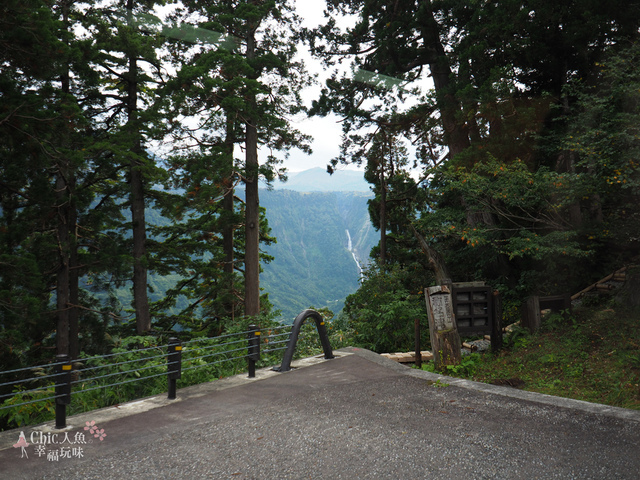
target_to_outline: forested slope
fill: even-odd
[[[271,191],[263,190],[261,194],[261,203],[266,209],[267,219],[272,230],[271,234],[277,238],[277,243],[265,248],[266,252],[273,256],[274,260],[263,267],[264,271],[261,278],[261,286],[269,295],[270,301],[281,311],[285,319],[290,319],[311,305],[317,308],[327,307],[337,313],[343,306],[345,297],[356,290],[359,284],[359,267],[349,249],[347,229],[351,237],[353,250],[360,263],[367,262],[369,252],[376,241],[376,235],[371,225],[367,211],[368,194],[361,192],[317,192],[305,193],[286,190]]]

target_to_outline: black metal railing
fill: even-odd
[[[10,376],[21,378],[0,383],[0,417],[17,408],[46,401],[48,410],[53,399],[55,407],[56,429],[66,428],[67,407],[72,404],[72,397],[83,396],[87,411],[123,401],[116,389],[125,385],[146,382],[139,390],[139,395],[126,400],[160,393],[167,390],[169,400],[177,398],[177,381],[181,379],[188,385],[207,382],[206,375],[196,376],[205,369],[211,373],[212,368],[228,362],[234,362],[233,373],[247,368],[249,377],[255,377],[257,364],[262,361],[273,361],[275,352],[286,350],[281,366],[273,369],[282,372],[289,370],[302,324],[307,317],[315,318],[320,339],[326,358],[333,358],[323,318],[315,311],[307,310],[296,318],[293,325],[281,325],[262,329],[255,325],[250,325],[247,331],[228,334],[216,337],[194,339],[182,342],[176,337],[171,337],[166,345],[160,345],[71,360],[67,355],[56,356],[55,361],[49,364],[0,372],[0,381]],[[87,394],[101,391],[111,398],[101,400],[93,399],[93,404],[86,400]],[[161,377],[167,377],[166,387],[162,387]],[[246,360],[246,367],[241,366]]]
[[[324,351],[325,359],[330,359],[334,358],[329,341],[324,319],[321,314],[313,310],[305,310],[297,316],[293,323],[290,337],[281,366],[273,369],[280,372],[285,372],[291,369],[290,365],[294,355],[297,343],[299,333],[305,320],[308,318],[314,319],[320,340]]]

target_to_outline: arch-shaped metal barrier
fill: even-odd
[[[321,314],[314,310],[308,309],[301,313],[295,318],[287,347],[280,367],[275,367],[274,370],[280,372],[285,372],[291,369],[291,363],[294,354],[299,333],[303,323],[308,318],[314,318],[321,343],[323,348],[325,359],[334,359],[324,320]]]

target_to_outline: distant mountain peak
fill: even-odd
[[[276,181],[273,185],[274,189],[281,190],[286,189],[301,192],[319,192],[338,191],[361,192],[370,192],[370,184],[366,182],[362,171],[348,170],[337,170],[332,174],[327,173],[323,168],[315,167],[304,171],[289,173],[287,182]]]

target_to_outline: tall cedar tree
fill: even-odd
[[[37,0],[25,2],[13,1],[3,4],[3,14],[0,19],[0,53],[2,64],[0,72],[0,88],[3,100],[0,107],[0,206],[2,210],[0,230],[0,322],[2,333],[2,356],[4,367],[14,367],[19,358],[12,353],[31,343],[29,357],[35,358],[38,347],[55,328],[49,310],[49,291],[56,285],[51,280],[51,273],[56,271],[55,261],[56,243],[50,231],[55,228],[55,221],[50,214],[56,202],[51,183],[52,159],[52,138],[56,137],[56,115],[50,106],[56,102],[56,90],[51,87],[59,71],[53,59],[64,47],[59,38],[60,24],[56,22],[48,5]]]
[[[121,1],[104,4],[89,12],[92,34],[102,55],[95,60],[94,66],[102,74],[106,89],[105,95],[111,99],[110,108],[104,119],[105,125],[109,130],[113,147],[111,151],[114,160],[127,168],[128,202],[131,218],[131,242],[133,301],[137,332],[142,333],[151,330],[151,317],[148,295],[148,272],[151,261],[147,238],[147,222],[145,216],[145,207],[151,205],[151,198],[161,195],[153,190],[164,178],[162,170],[149,153],[150,143],[155,132],[154,125],[160,121],[152,108],[156,99],[154,91],[166,79],[157,55],[164,37],[142,31],[136,19],[139,14],[147,12],[157,3],[153,0],[143,1],[126,0],[124,6]]]
[[[260,212],[258,192],[260,178],[264,176],[269,181],[275,177],[278,161],[274,155],[268,155],[267,161],[260,164],[258,158],[259,148],[286,152],[293,147],[309,152],[308,139],[290,126],[288,117],[302,112],[304,108],[299,96],[300,89],[309,81],[302,64],[294,60],[296,49],[292,36],[298,22],[288,1],[242,1],[221,3],[217,2],[196,2],[186,1],[185,5],[189,12],[200,14],[208,20],[203,26],[230,37],[238,46],[234,56],[225,65],[220,75],[227,78],[227,87],[216,100],[227,121],[227,146],[239,139],[236,133],[239,125],[244,129],[243,139],[245,154],[244,167],[241,171],[246,190],[245,204],[244,275],[245,280],[244,313],[248,316],[254,316],[260,313],[260,288],[259,284],[260,260]],[[227,232],[226,248],[227,259],[231,261],[229,243]],[[231,205],[227,199],[227,212]]]
[[[58,352],[77,356],[80,349],[102,344],[100,319],[91,311],[99,307],[80,289],[79,278],[90,270],[96,274],[108,268],[112,276],[117,273],[117,258],[112,255],[117,239],[98,233],[111,215],[107,201],[100,201],[101,207],[91,208],[96,192],[113,180],[113,168],[108,159],[101,159],[96,147],[99,129],[94,128],[102,107],[102,100],[97,88],[98,77],[88,64],[94,52],[90,41],[72,36],[72,25],[78,18],[69,2],[61,2],[53,6],[18,3],[7,5],[6,27],[1,31],[12,39],[6,43],[2,80],[3,108],[7,109],[3,117],[2,168],[0,172],[2,221],[2,304],[0,319],[3,329],[3,344],[26,362],[34,362],[44,350],[45,339],[55,338]],[[51,301],[52,292],[56,299],[54,308]],[[79,343],[81,328],[83,344]]]

